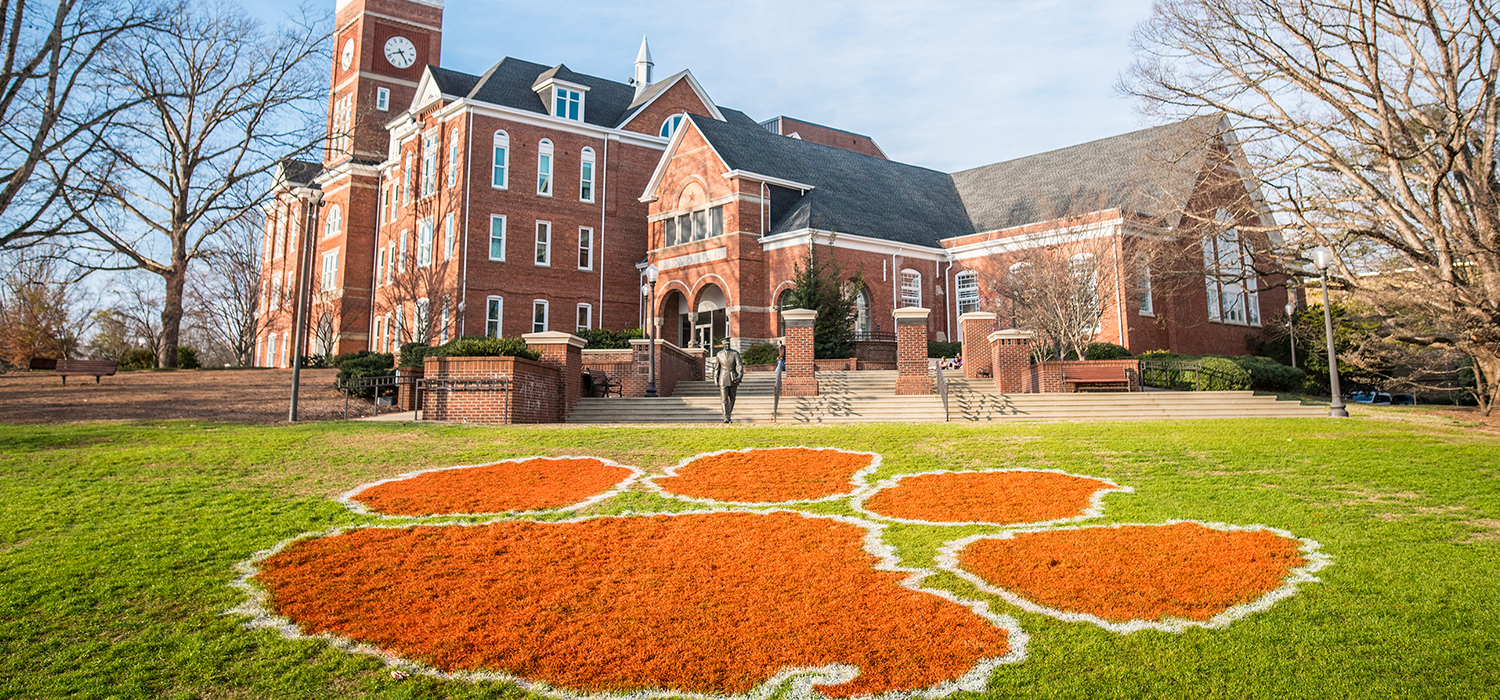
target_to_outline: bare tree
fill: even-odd
[[[1093,238],[1029,249],[1006,255],[989,256],[980,263],[981,298],[1008,326],[1036,333],[1036,349],[1040,356],[1063,359],[1070,351],[1080,359],[1086,358],[1088,345],[1098,336],[1105,304],[1100,290],[1114,288],[1114,265],[1109,264],[1113,251],[1113,238]]]
[[[100,165],[99,128],[139,102],[140,96],[111,88],[100,74],[106,53],[130,33],[156,26],[164,14],[156,3],[107,0],[61,0],[55,3],[36,3],[23,0],[0,0],[0,13],[6,22],[0,29],[0,248],[22,247],[53,236],[74,232],[69,210],[61,205],[64,184],[79,174]]]
[[[56,263],[50,259],[12,254],[4,263],[8,271],[0,282],[0,362],[23,366],[33,357],[54,358],[73,358],[78,356],[87,316],[80,308],[80,293],[76,283],[57,274]]]
[[[1492,0],[1159,0],[1153,18],[1137,30],[1138,58],[1122,82],[1122,90],[1143,98],[1149,112],[1168,114],[1222,112],[1232,116],[1253,176],[1267,195],[1266,207],[1287,229],[1286,241],[1273,252],[1289,263],[1308,247],[1324,244],[1336,253],[1333,283],[1378,311],[1384,319],[1380,333],[1407,343],[1458,350],[1472,358],[1478,379],[1475,394],[1486,416],[1500,395],[1500,181],[1497,177],[1496,142],[1499,135],[1500,17]]]
[[[322,100],[325,95],[326,60],[324,23],[305,19],[267,30],[232,3],[179,5],[165,30],[132,32],[128,43],[109,52],[109,70],[120,87],[145,98],[140,106],[120,115],[108,129],[100,131],[99,146],[110,155],[111,169],[90,173],[66,193],[71,207],[91,235],[91,242],[73,246],[74,261],[95,270],[144,269],[164,281],[157,362],[164,367],[174,367],[182,319],[184,292],[191,262],[206,255],[225,227],[266,202],[273,186],[271,175],[279,159],[311,152],[322,140]],[[96,198],[107,206],[84,208]]]
[[[253,364],[256,338],[273,314],[261,308],[262,226],[249,214],[223,226],[221,238],[204,256],[205,264],[194,271],[186,293],[191,311],[205,339],[224,348],[234,364],[245,367]]]

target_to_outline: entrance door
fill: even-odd
[[[695,338],[699,347],[703,348],[710,353],[713,353],[714,344],[714,324],[708,323],[695,326]]]

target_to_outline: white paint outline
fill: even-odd
[[[645,472],[637,467],[621,464],[605,458],[586,456],[531,456],[505,459],[485,463],[434,468],[405,473],[385,479],[360,485],[339,495],[337,501],[356,514],[378,517],[384,519],[412,520],[417,519],[455,517],[478,517],[536,515],[579,510],[617,495],[644,476]],[[534,460],[562,461],[571,460],[593,460],[608,466],[624,468],[631,473],[608,490],[576,503],[561,507],[529,510],[473,513],[434,513],[419,515],[392,515],[374,511],[354,497],[371,488],[393,482],[409,480],[428,473],[493,466],[508,463],[530,462]]]
[[[1000,533],[974,535],[945,543],[939,550],[935,563],[938,568],[952,573],[969,582],[982,591],[997,596],[1026,611],[1048,616],[1067,622],[1087,622],[1112,632],[1127,634],[1149,629],[1179,634],[1190,628],[1223,629],[1236,620],[1270,608],[1279,601],[1296,594],[1299,584],[1322,581],[1313,574],[1332,563],[1332,556],[1321,551],[1321,545],[1314,540],[1297,537],[1290,532],[1264,525],[1243,526],[1193,520],[1169,520],[1162,523],[1121,523],[1105,525],[1082,525],[1066,527],[1034,527],[1013,529]],[[1116,529],[1128,527],[1162,527],[1187,523],[1225,532],[1269,532],[1301,543],[1299,549],[1307,563],[1291,570],[1280,587],[1253,601],[1231,607],[1206,621],[1167,618],[1162,621],[1131,620],[1123,623],[1109,621],[1090,614],[1067,612],[1041,605],[993,584],[960,567],[959,553],[970,544],[981,539],[1012,539],[1019,534],[1107,528]]]
[[[887,525],[851,516],[808,513],[787,508],[765,509],[732,508],[664,513],[584,516],[568,520],[544,521],[507,517],[480,522],[464,521],[422,523],[349,525],[322,532],[305,532],[258,552],[233,567],[239,575],[230,585],[246,594],[247,600],[224,613],[250,617],[245,627],[277,630],[286,639],[318,639],[341,651],[381,658],[387,666],[444,680],[510,682],[523,689],[563,700],[649,700],[687,697],[697,700],[769,700],[785,687],[787,700],[812,700],[829,697],[816,692],[813,685],[837,685],[857,677],[859,668],[846,664],[785,668],[744,695],[730,695],[654,690],[625,693],[583,693],[554,688],[546,684],[503,673],[483,672],[447,673],[421,663],[393,655],[374,646],[329,633],[314,635],[304,634],[294,622],[271,611],[268,593],[254,582],[261,562],[300,541],[324,538],[364,529],[404,529],[416,527],[482,526],[500,522],[532,522],[542,525],[577,523],[600,519],[629,519],[661,515],[670,517],[732,513],[759,515],[790,513],[804,518],[832,520],[866,529],[862,550],[878,559],[873,570],[908,573],[897,585],[959,604],[1007,633],[1008,654],[979,660],[972,669],[955,679],[944,681],[926,688],[852,697],[846,700],[908,700],[912,698],[941,698],[960,691],[983,692],[992,673],[1001,666],[1025,660],[1030,638],[1013,616],[993,613],[986,601],[963,598],[947,590],[922,587],[919,582],[937,572],[930,569],[902,566],[895,548],[885,543],[882,535]]]
[[[1050,526],[1098,518],[1104,515],[1104,497],[1114,493],[1135,493],[1132,487],[1124,486],[1106,478],[1077,474],[1055,469],[1019,468],[996,468],[976,470],[944,470],[899,474],[878,483],[872,489],[856,495],[850,502],[851,507],[857,512],[875,520],[907,524],[941,526],[985,526],[1009,528]],[[1086,508],[1077,516],[1046,521],[1014,523],[1002,523],[979,521],[930,521],[900,518],[880,514],[866,508],[864,503],[881,491],[898,487],[901,480],[912,477],[933,475],[1003,473],[1008,472],[1027,472],[1056,474],[1104,483],[1106,487],[1098,489],[1091,494]]]
[[[642,485],[653,492],[671,499],[716,506],[769,507],[837,501],[857,496],[870,488],[868,478],[878,470],[882,463],[882,456],[877,453],[845,450],[833,447],[779,446],[720,450],[694,455],[683,459],[659,475],[648,476],[641,480]],[[866,455],[871,456],[871,463],[852,474],[848,482],[854,487],[848,491],[818,498],[770,502],[724,501],[686,496],[674,493],[655,481],[660,478],[678,477],[677,471],[697,460],[730,453],[749,453],[758,451],[787,450],[791,449],[838,452],[843,454]]]

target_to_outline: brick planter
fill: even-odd
[[[424,393],[424,418],[428,420],[500,424],[557,422],[561,420],[565,404],[560,389],[562,385],[561,370],[558,366],[516,357],[425,357],[426,379],[507,379],[511,381],[507,391],[455,391],[433,390]]]

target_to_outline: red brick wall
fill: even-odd
[[[562,396],[558,388],[561,382],[559,367],[514,357],[489,357],[459,358],[443,357],[425,359],[426,377],[430,379],[449,378],[508,378],[512,380],[509,392],[469,391],[427,391],[424,397],[424,418],[430,420],[485,423],[540,423],[557,422],[563,405]]]
[[[557,418],[559,422],[564,421],[581,397],[582,378],[582,358],[581,347],[566,342],[556,343],[538,343],[528,338],[528,348],[541,352],[541,363],[556,367],[559,371],[561,384],[560,393],[562,400]]]
[[[932,382],[928,372],[927,325],[912,317],[912,319],[896,319],[897,351],[897,374],[896,395],[923,395],[932,393]]]
[[[993,362],[987,338],[995,329],[995,319],[993,314],[978,314],[960,318],[960,340],[962,344],[963,370],[965,378],[976,378],[992,375]]]
[[[780,134],[789,137],[795,132],[803,140],[884,159],[885,155],[870,137],[830,128],[781,116]]]
[[[795,325],[789,321],[786,330],[786,368],[783,384],[783,394],[787,396],[817,396],[818,384],[815,373],[813,337],[813,330],[811,322],[806,325]]]
[[[685,112],[705,116],[710,116],[708,108],[697,95],[686,79],[682,79],[659,95],[643,110],[620,128],[657,137],[666,118],[672,115]]]
[[[1140,391],[1139,362],[1135,360],[1109,360],[1105,361],[1054,361],[1041,363],[1031,366],[1027,376],[1028,392],[1053,393],[1075,393],[1079,387],[1064,382],[1064,374],[1069,367],[1083,366],[1098,367],[1123,367],[1128,380],[1129,391]],[[1088,391],[1089,387],[1084,387],[1083,391]]]
[[[1017,335],[1008,337],[987,337],[993,380],[998,390],[1003,393],[1027,393],[1035,390],[1027,383],[1031,370],[1031,338]],[[965,351],[965,366],[969,361],[969,354]]]

